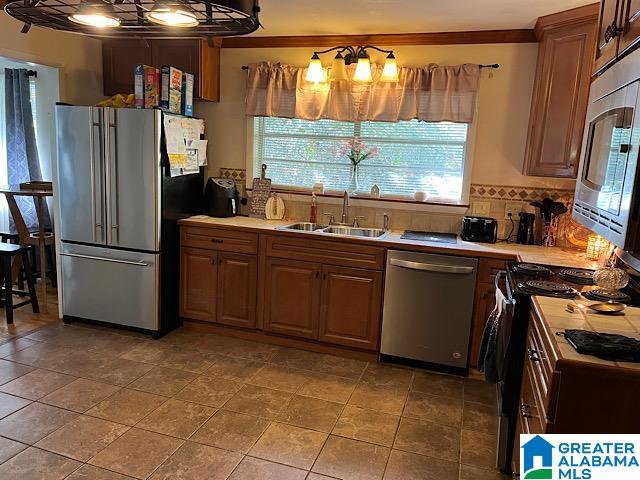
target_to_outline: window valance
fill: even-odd
[[[323,119],[358,122],[365,121],[378,121],[393,122],[416,119],[433,122],[445,121],[471,123],[474,117],[480,74],[480,65],[466,64],[455,66],[441,66],[433,64],[418,68],[410,67],[399,67],[399,82],[378,82],[383,67],[372,65],[373,83],[366,83],[351,81],[355,65],[347,67],[349,80],[314,84],[305,80],[306,69],[277,63],[262,62],[249,65],[247,84],[246,115],[318,120]]]

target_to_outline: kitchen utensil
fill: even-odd
[[[517,243],[529,245],[534,244],[534,236],[535,214],[522,212],[519,214],[520,218],[517,235]]]
[[[271,220],[280,220],[284,218],[285,212],[285,206],[284,202],[281,197],[274,193],[270,197],[267,201],[265,207],[265,213],[266,219]]]
[[[261,174],[260,178],[253,178],[253,187],[251,203],[249,216],[256,218],[266,218],[265,211],[266,203],[270,197],[271,189],[271,179],[266,178],[266,172],[267,166],[262,163],[261,170]]]
[[[596,303],[588,305],[588,308],[602,314],[616,314],[621,312],[625,310],[626,306],[625,304],[617,302],[599,302],[601,303]]]

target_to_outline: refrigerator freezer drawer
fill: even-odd
[[[61,266],[63,281],[63,314],[76,317],[157,331],[159,327],[159,281],[160,255],[115,250],[110,248],[63,244],[61,254]]]

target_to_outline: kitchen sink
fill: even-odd
[[[376,238],[380,237],[386,233],[386,231],[381,229],[373,228],[365,228],[345,226],[330,226],[322,230],[322,232],[330,234],[343,235],[359,237]]]
[[[322,229],[326,227],[326,225],[316,224],[318,223],[301,222],[292,224],[279,227],[276,228],[282,230],[306,231],[316,231]]]

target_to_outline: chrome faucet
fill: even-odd
[[[341,224],[346,225],[347,223],[347,210],[349,206],[349,195],[348,191],[345,190],[344,192],[341,219]]]
[[[383,213],[383,230],[387,231],[388,229],[389,231],[389,216],[387,213]]]

